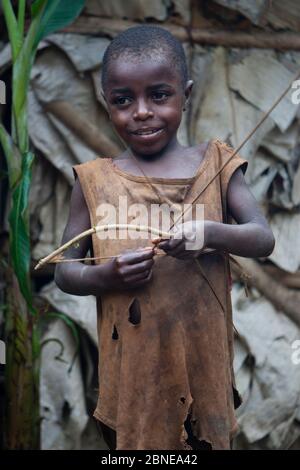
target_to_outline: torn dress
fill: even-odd
[[[230,274],[228,253],[215,252],[200,255],[198,259],[181,260],[170,256],[157,256],[154,263],[152,280],[145,286],[127,291],[107,292],[97,296],[97,322],[99,345],[99,393],[97,406],[94,413],[94,417],[117,432],[117,450],[164,450],[180,450],[189,448],[186,442],[188,437],[183,423],[189,415],[193,434],[197,439],[206,441],[214,449],[229,449],[231,440],[238,430],[234,410],[240,403],[240,398],[235,386],[233,367],[233,334]],[[100,224],[99,207],[104,203],[114,205],[119,216],[120,206],[120,196],[125,196],[128,206],[139,203],[150,209],[151,204],[157,204],[157,199],[147,181],[156,186],[159,193],[164,195],[164,203],[181,205],[191,203],[197,195],[196,203],[204,205],[204,216],[206,220],[227,223],[231,222],[226,205],[226,194],[231,175],[239,168],[246,172],[247,161],[236,154],[218,175],[221,166],[231,157],[233,149],[220,140],[211,140],[194,178],[165,178],[138,176],[126,172],[117,167],[112,158],[100,158],[73,166],[74,176],[79,179],[90,215],[91,225]],[[93,254],[96,258],[117,255],[127,250],[151,245],[150,239],[99,239],[98,234],[92,234]],[[95,263],[104,262],[96,259]]]

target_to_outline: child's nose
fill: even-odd
[[[148,118],[149,117],[153,117],[153,112],[149,107],[148,103],[144,100],[139,100],[138,102],[137,100],[137,105],[133,115],[133,118],[136,119],[144,120]]]

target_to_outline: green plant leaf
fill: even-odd
[[[10,0],[2,0],[2,7],[8,33],[12,52],[12,58],[13,64],[17,57],[22,44],[22,39],[18,25],[18,23],[13,10]]]
[[[33,20],[40,12],[41,12],[42,8],[46,5],[47,1],[48,0],[36,0],[32,3],[31,8],[31,14]]]
[[[19,36],[21,40],[22,40],[24,32],[25,14],[26,2],[25,0],[19,0],[18,3],[18,24]]]
[[[32,346],[33,360],[35,361],[39,358],[40,354],[40,332],[38,326],[37,328],[37,323],[33,325],[32,332]]]
[[[41,18],[38,32],[35,39],[35,47],[39,42],[39,41],[48,35],[59,29],[63,28],[72,22],[80,13],[85,3],[85,0],[51,0],[53,1],[48,1],[45,7]],[[41,2],[42,1],[38,0],[38,4],[34,6],[32,11],[35,12],[40,11],[41,7]]]
[[[21,153],[27,152],[29,143],[28,138],[27,115],[27,101],[30,73],[39,41],[48,34],[68,24],[78,16],[84,4],[84,0],[53,0],[49,1],[41,0],[36,0],[32,6],[33,18],[29,29],[22,47],[15,62],[13,70],[13,127],[13,138],[20,148]]]
[[[40,8],[38,14],[32,21],[19,54],[13,68],[13,77],[12,82],[13,86],[12,107],[13,105],[12,136],[15,142],[19,147],[20,151],[22,154],[28,151],[29,143],[28,134],[27,111],[28,90],[29,86],[31,68],[34,60],[37,46],[36,39],[38,31],[39,31],[41,18],[44,10]]]
[[[21,176],[21,171],[22,159],[17,147],[14,144],[10,135],[6,130],[2,124],[0,124],[0,142],[3,148],[7,163],[8,171],[9,183],[10,189],[13,189],[17,182]]]
[[[28,201],[31,177],[31,167],[34,159],[34,155],[30,151],[23,156],[22,167],[22,175],[21,179],[15,188],[12,193],[12,207],[9,215],[10,229],[10,252],[12,257],[12,261],[22,294],[27,301],[28,307],[32,314],[36,315],[36,310],[33,306],[30,278],[30,244],[29,229],[28,206]]]

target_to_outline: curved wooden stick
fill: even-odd
[[[34,268],[34,270],[38,270],[45,264],[49,262],[58,262],[62,259],[57,256],[66,250],[72,245],[80,240],[85,237],[95,233],[107,231],[115,229],[123,229],[134,230],[138,232],[147,232],[152,233],[156,235],[165,239],[171,238],[172,234],[168,232],[162,231],[153,227],[149,226],[142,226],[131,224],[107,224],[105,225],[101,225],[93,226],[89,229],[79,234],[71,239],[66,243],[45,257],[40,260]]]
[[[94,257],[74,258],[65,258],[58,255],[58,256],[47,262],[50,263],[56,263],[54,264],[61,263],[65,263],[79,261],[83,261],[102,260],[106,260],[115,258],[119,256],[119,255],[102,256]],[[166,256],[166,253],[159,252],[159,253],[156,252],[154,256]]]

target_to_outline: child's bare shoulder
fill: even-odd
[[[70,212],[75,215],[76,214],[84,215],[85,219],[89,218],[89,213],[85,198],[82,190],[79,178],[76,178],[72,191],[71,195],[70,208]]]
[[[80,233],[92,227],[90,219],[89,210],[81,187],[79,178],[77,178],[74,184],[71,195],[70,203],[69,216],[67,224],[62,239],[62,243],[65,243]],[[92,243],[91,235],[82,239],[78,247],[74,248],[72,246],[72,253],[68,252],[68,256],[77,257],[84,257],[89,249],[91,248],[91,241]]]

